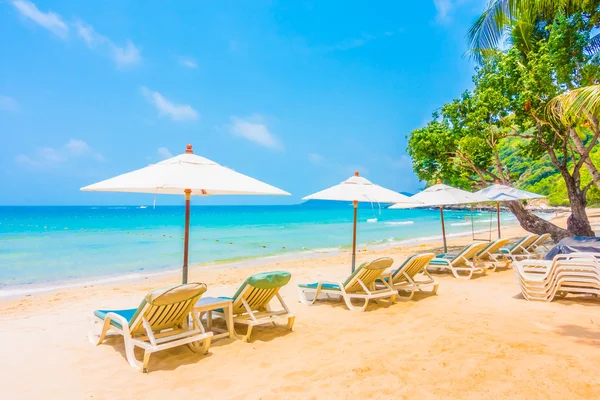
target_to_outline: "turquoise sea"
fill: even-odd
[[[95,207],[91,206],[57,207],[0,207],[0,291],[14,285],[40,284],[70,280],[158,272],[179,267],[182,259],[184,208],[180,206],[137,207],[132,206]],[[299,254],[323,249],[332,250],[350,247],[352,235],[352,204],[333,202],[309,202],[304,204],[279,206],[192,206],[191,218],[190,263],[208,263],[218,261],[232,261],[258,257]],[[376,205],[362,204],[359,210],[358,241],[361,248],[393,244],[409,240],[432,239],[441,235],[439,210],[388,210]],[[470,212],[445,210],[448,237],[477,230],[476,238],[488,239],[491,226],[491,237],[495,238],[495,215],[485,211]],[[515,222],[512,215],[507,214],[502,217],[508,223]]]

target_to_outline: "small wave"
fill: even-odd
[[[410,220],[412,221],[392,221],[384,222],[385,225],[409,225],[414,224],[414,221]]]
[[[459,223],[452,223],[449,225],[454,226],[464,226],[471,225],[471,222],[461,222]]]
[[[377,221],[377,218],[370,218],[369,220],[368,218],[366,222],[369,223],[377,223],[378,219]]]

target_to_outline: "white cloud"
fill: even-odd
[[[436,21],[439,22],[444,22],[448,20],[449,16],[449,12],[452,7],[452,0],[433,0],[437,12],[436,17]]]
[[[308,157],[309,160],[312,164],[317,165],[321,164],[324,160],[325,158],[321,154],[315,153],[310,153],[309,152]]]
[[[82,21],[76,21],[74,25],[78,35],[83,39],[90,48],[94,47],[94,46],[104,42],[106,39],[105,37],[97,33],[92,26]]]
[[[80,155],[91,151],[91,149],[89,145],[84,141],[75,139],[70,139],[65,145],[64,147],[71,153],[75,155]]]
[[[460,6],[465,0],[433,0],[433,2],[437,12],[436,15],[436,22],[443,24],[450,22],[452,13],[456,7]]]
[[[167,159],[173,157],[172,153],[165,147],[161,147],[157,149],[157,153],[158,157],[162,160]]]
[[[121,67],[138,64],[141,60],[140,51],[129,39],[124,47],[120,47],[111,42],[111,54],[113,59],[116,63],[118,67]]]
[[[195,69],[198,67],[197,63],[194,59],[186,57],[180,57],[179,60],[180,65],[181,65],[188,68]]]
[[[0,95],[0,110],[4,111],[13,112],[17,112],[19,108],[19,106],[18,102],[14,99],[8,96]]]
[[[117,67],[123,67],[138,64],[141,60],[140,50],[128,39],[123,47],[116,44],[109,38],[97,32],[91,25],[79,20],[75,22],[74,26],[78,35],[86,44],[91,49],[98,49],[108,55],[115,63]]]
[[[19,164],[40,167],[49,167],[59,165],[76,158],[81,158],[84,156],[88,156],[93,158],[98,161],[104,160],[104,157],[99,153],[94,151],[89,144],[84,141],[76,139],[71,139],[62,146],[57,148],[49,147],[37,147],[33,155],[19,154],[15,156],[15,161]]]
[[[49,30],[57,36],[63,38],[67,37],[69,29],[66,23],[62,20],[61,16],[53,12],[49,12],[45,13],[39,10],[35,4],[29,1],[23,0],[13,0],[12,3],[14,7],[18,10],[21,15],[35,22],[39,25]]]
[[[233,135],[249,140],[263,147],[276,151],[283,151],[284,147],[277,137],[271,133],[260,115],[256,114],[248,118],[241,118],[234,116],[230,117],[231,123],[230,130]]]
[[[142,92],[148,101],[155,106],[161,116],[167,116],[176,121],[197,120],[199,116],[196,110],[189,105],[173,103],[166,99],[163,95],[156,91],[152,91],[145,87],[142,87]]]

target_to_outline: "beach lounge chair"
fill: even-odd
[[[467,279],[471,279],[474,273],[479,273],[483,275],[487,274],[487,266],[477,258],[477,254],[486,246],[486,242],[475,242],[463,248],[457,255],[447,254],[438,255],[430,261],[427,269],[429,270],[436,269],[437,271],[448,270],[457,278]]]
[[[540,237],[536,234],[532,234],[523,237],[516,242],[510,247],[500,249],[500,252],[504,254],[507,257],[514,261],[523,260],[523,259],[540,258],[540,255],[536,253],[531,247],[534,242]]]
[[[510,239],[503,239],[499,238],[487,244],[477,255],[478,259],[486,264],[487,267],[494,272],[499,267],[505,268],[509,268],[511,263],[511,259],[505,256],[503,253],[499,252],[501,248],[504,248],[508,243]]]
[[[274,271],[251,275],[244,281],[232,298],[232,310],[234,323],[248,325],[247,334],[240,338],[245,341],[249,340],[253,327],[259,325],[271,324],[275,325],[275,320],[280,319],[287,319],[287,328],[292,331],[295,317],[289,310],[279,292],[280,289],[288,283],[291,278],[291,273],[283,271]],[[271,310],[270,303],[275,296],[278,299],[283,309],[279,310]],[[214,314],[219,317],[225,318],[224,312],[217,310]]]
[[[438,288],[438,284],[425,269],[429,263],[436,255],[432,253],[416,254],[408,258],[395,270],[390,273],[389,276],[384,276],[376,281],[376,287],[384,289],[383,280],[400,293],[401,292],[409,292],[408,298],[403,297],[403,299],[410,300],[412,299],[416,291],[425,291],[426,288],[431,288],[431,294],[436,295]]]
[[[328,298],[333,295],[337,298],[341,297],[350,310],[358,310],[365,311],[370,300],[376,301],[388,297],[393,304],[397,295],[397,291],[392,288],[385,280],[382,283],[383,288],[377,289],[375,286],[375,281],[382,276],[383,271],[393,265],[393,259],[386,257],[363,263],[343,282],[328,281],[306,284],[299,284],[299,296],[302,303],[310,305],[314,304],[318,299],[320,294],[324,294]],[[352,299],[359,299],[364,300],[363,306],[356,306],[352,304]],[[315,295],[312,300],[308,300],[307,294]]]
[[[147,294],[137,309],[107,310],[96,310],[91,320],[89,336],[90,342],[97,345],[101,344],[111,329],[124,338],[126,357],[131,366],[146,372],[151,353],[187,344],[195,352],[199,352],[201,347],[204,353],[208,353],[213,333],[206,331],[192,310],[197,301],[207,289],[205,284],[199,283],[189,283],[155,290]],[[137,346],[144,350],[143,362],[138,361],[135,357],[133,348]],[[95,326],[102,323],[102,329],[99,336],[95,336],[94,332]],[[189,316],[193,326],[189,326]]]
[[[532,243],[531,245],[528,249],[528,251],[533,252],[535,251],[538,252],[541,250],[549,250],[549,249],[546,244],[551,238],[551,234],[547,233],[539,236],[537,240]]]

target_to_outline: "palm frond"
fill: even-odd
[[[562,13],[568,16],[576,12],[584,10],[595,0],[490,0],[487,7],[470,28],[467,37],[470,49],[470,55],[480,63],[483,57],[482,51],[488,49],[497,49],[502,43],[507,31],[511,32],[512,38],[522,45],[525,50],[531,47],[529,41],[531,39],[535,29],[536,20],[553,20],[558,13]],[[589,49],[594,51],[599,44],[595,44]],[[517,28],[520,32],[513,32]]]
[[[511,0],[492,0],[485,11],[481,14],[469,30],[468,35],[468,40],[472,55],[479,63],[483,56],[481,51],[498,48],[504,35],[505,29],[511,18],[510,6]]]
[[[600,116],[600,84],[575,89],[557,96],[551,100],[546,107],[546,112],[553,118],[565,124],[572,124],[579,121],[589,121],[592,117],[597,120]]]

